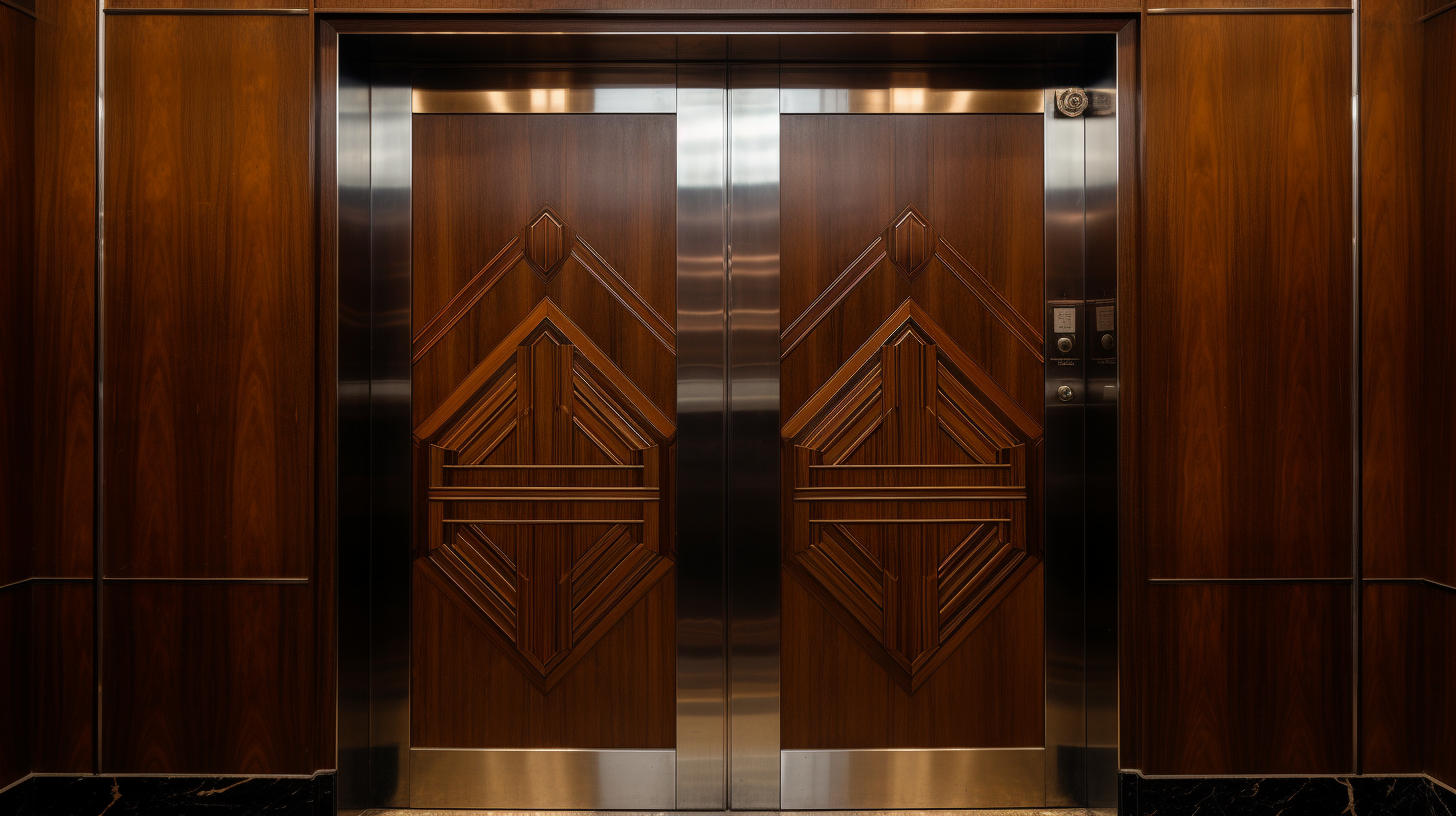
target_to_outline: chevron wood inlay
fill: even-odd
[[[1040,423],[1024,411],[912,300],[906,300],[783,426],[784,472],[791,486],[785,498],[784,564],[854,632],[894,679],[913,693],[966,635],[1040,562],[1028,485],[1041,437]],[[929,262],[910,253],[903,270],[910,275]]]
[[[543,300],[416,430],[421,557],[429,576],[466,607],[537,685],[548,690],[671,566],[669,483],[665,482],[673,434],[672,424],[551,300]]]

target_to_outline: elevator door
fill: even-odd
[[[408,129],[409,337],[410,472],[407,726],[392,738],[407,758],[395,804],[418,808],[577,809],[848,809],[1022,807],[1083,803],[1085,730],[1082,600],[1083,411],[1089,330],[1083,299],[1087,207],[1084,120],[1058,112],[1040,73],[1022,72],[1023,87],[988,86],[984,68],[755,65],[478,69],[415,73]],[[1095,324],[1111,340],[1111,307]]]
[[[1040,805],[1044,800],[1045,602],[1042,517],[1044,458],[1044,117],[1041,91],[955,94],[953,75],[785,69],[779,119],[781,162],[780,392],[781,506],[781,697],[782,799],[785,807],[881,808]]]
[[[414,544],[411,572],[411,806],[611,807],[623,795],[643,806],[673,807],[675,733],[675,550],[677,125],[671,67],[653,88],[652,69],[618,76],[617,98],[563,72],[517,72],[521,86],[468,95],[475,112],[436,113],[447,89],[416,97],[412,128]]]

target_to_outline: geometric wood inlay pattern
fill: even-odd
[[[462,605],[538,689],[548,690],[673,567],[672,478],[675,424],[556,302],[544,295],[416,428],[416,557],[426,575]],[[523,264],[548,283],[568,259],[670,353],[676,340],[673,329],[548,207],[539,212],[415,337],[417,365],[512,270]]]
[[[1028,491],[1028,479],[1039,470],[1041,424],[1018,405],[912,298],[906,298],[784,425],[782,431],[786,483],[782,563],[843,623],[902,687],[913,694],[958,645],[1041,561],[1036,505]],[[937,240],[918,212],[908,208],[827,292],[828,305],[817,304],[785,332],[786,356],[872,268],[887,260],[908,283],[924,271]],[[966,265],[957,275],[980,277]],[[1010,320],[993,324],[1011,330]]]

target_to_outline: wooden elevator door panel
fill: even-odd
[[[1030,747],[1043,745],[1043,607],[1040,485],[1043,389],[1043,117],[1027,115],[814,115],[781,117],[781,403],[783,464],[782,747],[787,750],[881,748]]]
[[[676,134],[674,116],[657,114],[421,115],[414,117],[412,379],[416,455],[412,605],[412,745],[439,748],[671,748],[674,744],[674,528],[672,496],[675,430]]]

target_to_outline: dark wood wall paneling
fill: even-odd
[[[28,666],[31,575],[31,409],[29,391],[32,367],[31,314],[30,303],[34,272],[33,192],[34,188],[34,18],[8,5],[0,5],[0,381],[6,384],[0,392],[0,789],[29,773],[30,762],[30,727]]]
[[[312,25],[305,15],[112,15],[107,19],[106,247],[106,445],[103,622],[105,688],[103,770],[110,772],[305,773],[333,764],[325,752],[331,712],[318,710],[318,664],[332,658],[314,642],[317,564],[314,521],[315,311],[311,147]]]
[[[39,581],[31,592],[31,661],[32,771],[46,773],[90,773],[94,768],[94,575],[93,554],[94,428],[96,19],[94,5],[63,0],[39,0],[35,34],[36,96],[35,202],[36,274],[33,296],[34,387],[33,392],[33,574]]]
[[[1428,446],[1422,473],[1432,481],[1427,491],[1426,577],[1437,585],[1426,585],[1424,653],[1426,660],[1427,696],[1432,708],[1426,720],[1426,770],[1448,786],[1456,786],[1456,511],[1451,508],[1456,495],[1456,474],[1451,466],[1456,449],[1456,417],[1447,407],[1456,395],[1456,386],[1444,372],[1449,368],[1444,336],[1452,310],[1456,308],[1456,209],[1456,112],[1450,104],[1456,92],[1456,8],[1448,8],[1420,24],[1424,57],[1423,97],[1425,202],[1424,235],[1425,254],[1427,358],[1423,373],[1429,385],[1424,396],[1425,416],[1437,426]],[[1443,6],[1427,1],[1427,12]]]
[[[1131,761],[1153,774],[1336,773],[1352,771],[1353,651],[1351,623],[1351,338],[1352,136],[1350,122],[1351,19],[1345,14],[1147,15],[1144,30],[1145,267],[1139,297],[1137,458],[1130,464],[1143,472],[1136,563],[1145,558],[1140,615],[1128,640],[1144,655],[1137,684],[1143,712]]]

